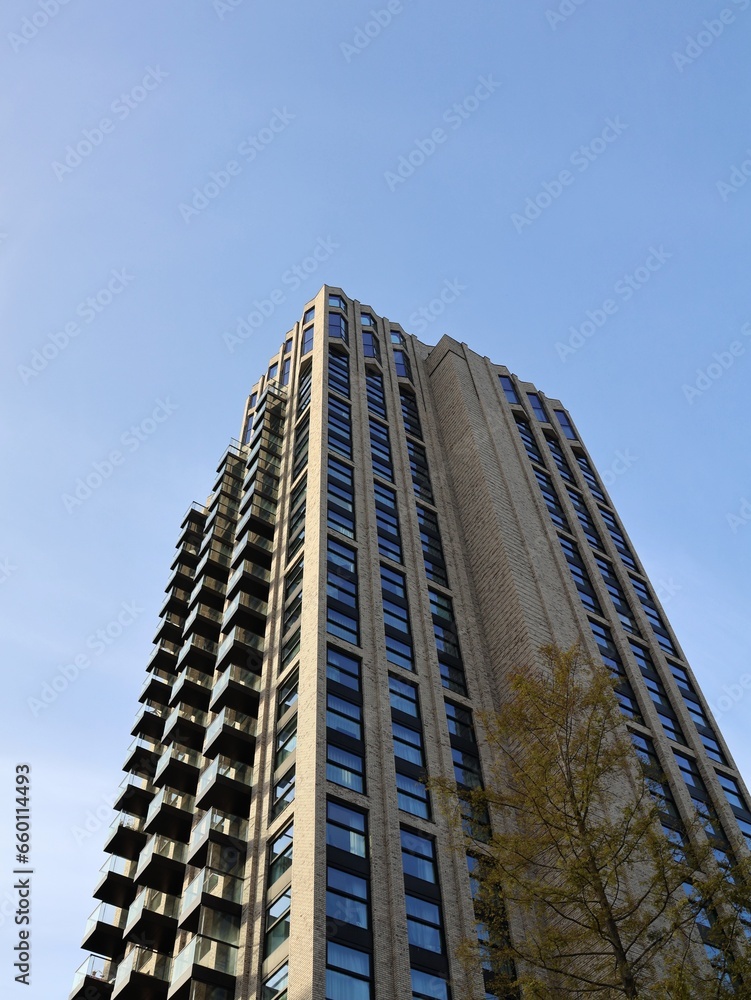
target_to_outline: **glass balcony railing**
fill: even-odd
[[[174,985],[195,965],[221,972],[232,976],[236,975],[238,949],[234,946],[196,935],[189,942],[175,958],[173,964],[171,981]]]
[[[124,928],[127,915],[127,910],[102,901],[96,908],[89,917],[85,926],[84,939],[88,937],[98,924],[106,924],[112,927],[120,929]]]
[[[240,592],[232,601],[226,609],[224,613],[224,620],[229,621],[240,610],[244,610],[264,616],[268,615],[268,601]]]
[[[199,602],[192,610],[185,623],[185,630],[188,631],[198,618],[210,621],[220,625],[223,618],[223,613],[203,603]]]
[[[224,707],[207,729],[205,740],[205,746],[209,746],[221,730],[227,727],[256,737],[258,730],[258,720],[232,708]]]
[[[184,863],[187,855],[187,844],[172,839],[162,834],[154,834],[146,843],[139,857],[135,874],[136,878],[140,875],[153,858],[155,856],[180,863]]]
[[[135,946],[123,959],[118,966],[113,995],[117,995],[118,991],[127,983],[133,973],[151,977],[163,981],[170,981],[171,960],[169,956],[139,946]]]
[[[128,910],[125,926],[127,933],[140,918],[145,910],[163,917],[176,919],[179,910],[180,900],[178,896],[168,894],[153,888],[143,888],[134,899]]]
[[[198,751],[177,745],[172,745],[168,750],[163,753],[160,759],[155,772],[155,779],[159,777],[172,763],[179,763],[198,768],[202,760],[202,755]],[[154,793],[158,789],[154,786]]]
[[[141,696],[145,692],[153,681],[157,679],[164,681],[166,685],[171,685],[175,676],[170,672],[160,667],[158,667],[148,673],[141,689]]]
[[[209,869],[204,869],[196,876],[183,892],[180,913],[180,919],[192,909],[198,899],[204,894],[234,903],[241,904],[242,898],[243,880],[237,877]]]
[[[191,653],[196,650],[207,654],[213,656],[217,654],[218,645],[215,641],[194,633],[185,640],[178,658],[178,664],[183,660]]]
[[[218,678],[212,690],[212,699],[215,703],[221,695],[231,683],[240,685],[252,691],[259,692],[262,686],[262,679],[260,675],[243,667],[233,664],[226,669]]]
[[[79,968],[74,975],[71,993],[75,993],[83,988],[87,978],[93,979],[105,984],[112,984],[115,980],[113,963],[109,960],[92,954]]]
[[[193,706],[181,703],[170,712],[165,725],[165,732],[181,721],[186,722],[205,727],[208,721],[208,716],[206,712]]]
[[[220,834],[242,840],[247,838],[247,820],[232,814],[227,813],[212,807],[202,818],[192,831],[189,852],[211,832]]]
[[[228,757],[220,755],[215,758],[205,770],[201,773],[198,784],[197,797],[214,781],[218,778],[224,777],[242,784],[252,786],[254,777],[254,771],[252,765],[242,764]]]
[[[144,827],[144,818],[139,816],[133,815],[129,813],[119,813],[110,825],[110,830],[114,833],[120,830],[124,830],[136,832],[142,832]]]
[[[222,641],[219,646],[216,660],[221,661],[235,645],[240,644],[246,648],[255,650],[261,654],[265,648],[265,641],[263,637],[238,626],[234,626]]]
[[[231,592],[236,585],[245,575],[262,584],[269,585],[271,578],[270,571],[250,560],[243,560],[234,571],[230,577],[227,586],[227,591]]]
[[[103,877],[113,874],[127,878],[133,878],[137,867],[137,861],[134,859],[129,859],[123,858],[117,855],[111,855],[109,859],[101,866],[100,871]]]
[[[188,682],[210,690],[212,685],[212,679],[211,675],[194,667],[186,667],[181,668],[175,680],[174,692],[176,692],[179,686]],[[215,647],[218,644],[214,643]]]
[[[186,812],[192,812],[195,807],[195,796],[186,792],[178,791],[167,786],[163,786],[150,805],[146,819],[146,825],[150,824],[156,815],[163,807],[170,808]]]

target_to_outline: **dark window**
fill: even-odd
[[[302,422],[298,424],[295,434],[295,444],[293,458],[293,463],[292,480],[296,480],[307,464],[309,444],[309,416],[306,416]]]
[[[555,414],[562,429],[565,436],[571,440],[577,440],[577,437],[570,421],[566,413],[560,410],[554,410]]]
[[[303,325],[313,322],[315,314],[315,309],[316,308],[312,307],[304,313],[303,321]]]
[[[312,325],[303,329],[302,340],[302,355],[305,355],[313,349],[314,339],[314,327]]]
[[[287,994],[289,967],[287,962],[286,962],[270,976],[264,980],[260,1000],[286,1000]]]
[[[575,585],[578,591],[583,604],[589,610],[597,614],[602,615],[601,608],[578,548],[574,542],[558,536]]]
[[[327,679],[338,683],[355,691],[360,691],[360,661],[351,656],[333,647],[327,647]]]
[[[368,313],[361,313],[361,325],[363,326],[370,327],[375,325],[373,316]]]
[[[330,939],[327,943],[326,987],[326,1000],[372,1000],[370,972],[371,961],[369,953],[346,946]]]
[[[426,574],[431,581],[444,586],[448,586],[448,580],[437,515],[436,513],[417,504],[417,513]]]
[[[351,538],[355,538],[355,525],[353,469],[348,465],[333,457],[329,457],[328,462],[327,521],[328,526]]]
[[[451,735],[468,742],[476,743],[471,711],[467,708],[449,701],[445,701],[445,706],[448,728]]]
[[[609,593],[618,618],[625,629],[634,635],[640,635],[631,608],[614,570],[612,563],[598,556],[596,562],[601,573],[602,578]]]
[[[512,379],[508,376],[503,375],[499,375],[499,381],[508,402],[518,404],[519,400],[518,396],[514,387]]]
[[[273,792],[272,818],[279,816],[290,803],[294,800],[295,794],[295,768],[294,766],[275,784]]]
[[[370,436],[372,463],[374,473],[388,480],[393,482],[393,470],[388,427],[370,417]]]
[[[337,308],[344,310],[346,309],[346,303],[343,297],[339,295],[334,293],[330,293],[328,297],[328,304],[330,307]]]
[[[432,974],[413,968],[411,972],[412,1000],[451,1000],[447,982],[443,979]]]
[[[392,709],[413,717],[419,719],[418,693],[417,686],[389,674],[390,705]]]
[[[540,398],[538,394],[533,392],[527,392],[527,398],[534,413],[538,420],[542,422],[549,422],[549,419]]]
[[[452,753],[455,780],[460,787],[471,789],[479,788],[483,786],[480,762],[476,755],[454,747]]]
[[[277,719],[282,717],[292,706],[296,704],[298,698],[299,678],[298,671],[296,670],[280,685],[277,696]]]
[[[327,747],[327,762],[326,775],[328,781],[361,793],[364,791],[364,762],[362,756],[347,750],[339,746],[329,743]]]
[[[269,849],[269,886],[273,885],[292,865],[293,855],[293,838],[294,830],[293,825],[289,825],[279,834],[275,837]]]
[[[366,879],[329,865],[327,871],[326,915],[329,919],[365,929],[369,928],[368,903],[368,885]]]
[[[268,906],[266,910],[265,927],[264,957],[268,957],[282,944],[289,938],[290,924],[291,889],[288,889]]]
[[[607,528],[613,542],[625,565],[633,569],[637,569],[635,560],[613,513],[605,508],[599,507],[600,514]]]
[[[328,431],[328,440],[329,448],[348,459],[352,458],[351,418],[350,407],[333,396],[329,396]]]
[[[290,380],[291,359],[287,358],[283,363],[282,374],[282,385],[287,386]]]
[[[366,392],[369,411],[385,420],[387,415],[386,412],[383,378],[381,374],[371,367],[366,367]]]
[[[390,662],[409,670],[414,670],[414,663],[405,578],[402,574],[382,564],[380,569],[386,640],[387,658]]]
[[[576,512],[578,519],[588,543],[594,548],[599,549],[603,549],[603,545],[583,497],[577,490],[567,487],[567,491],[572,504]]]
[[[363,330],[362,336],[363,346],[363,353],[364,357],[374,358],[380,362],[381,357],[379,341],[375,333],[369,330]]]
[[[395,757],[419,767],[424,767],[423,741],[421,732],[392,720],[392,731]]]
[[[362,741],[362,709],[359,705],[329,692],[327,696],[327,728],[338,732],[358,741]]]
[[[268,373],[268,379],[271,380],[275,379],[278,373],[279,367],[278,362],[274,362],[269,368]]]
[[[405,377],[412,381],[412,373],[410,360],[406,350],[402,349],[394,349],[393,353],[394,357],[396,372],[398,377]]]
[[[616,695],[622,713],[627,717],[638,723],[644,723],[641,714],[632,686],[628,679],[624,666],[615,646],[610,629],[600,623],[590,620],[590,627],[598,646],[603,663],[610,671],[617,684]]]
[[[276,738],[276,752],[274,764],[275,770],[282,766],[295,750],[297,741],[297,714],[278,731]]]
[[[326,839],[327,845],[349,853],[360,858],[367,858],[367,841],[366,818],[365,814],[339,802],[328,800],[327,805],[327,830]]]
[[[425,784],[407,775],[397,771],[396,778],[398,805],[401,810],[424,819],[430,819],[430,808],[428,792]]]
[[[350,396],[349,359],[347,355],[331,349],[330,348],[328,362],[329,387],[348,399]]]
[[[312,364],[308,363],[304,371],[301,372],[298,388],[298,416],[302,415],[304,411],[310,404],[312,388]]]
[[[401,828],[401,846],[403,870],[404,875],[422,880],[433,884],[437,884],[437,873],[435,855],[435,846],[433,840],[418,833]]]
[[[435,903],[406,893],[407,922],[408,926],[408,938],[410,945],[439,954],[443,953],[443,938],[440,906]]]
[[[410,468],[412,476],[414,491],[419,498],[430,503],[434,502],[425,448],[408,438],[407,446]]]
[[[399,390],[402,414],[404,419],[405,429],[408,433],[422,439],[422,430],[419,415],[418,405],[414,394],[404,387],[400,386]]]
[[[575,482],[574,476],[562,450],[560,443],[554,439],[546,438],[547,444],[556,466],[563,479],[572,484]]]
[[[402,562],[402,553],[397,500],[395,491],[374,480],[374,493],[375,501],[378,544],[380,554],[397,562]]]
[[[348,324],[346,318],[342,315],[338,313],[330,313],[329,318],[329,328],[328,326],[329,337],[341,339],[348,344]]]
[[[535,468],[534,473],[549,513],[554,524],[559,528],[566,531],[570,531],[568,523],[555,490],[551,477],[546,473],[539,469]]]
[[[585,455],[577,452],[575,457],[584,479],[589,487],[592,494],[606,504],[607,500],[600,486],[594,471]]]
[[[631,582],[643,609],[657,638],[658,643],[662,649],[675,656],[676,651],[660,613],[646,583],[630,575]]]
[[[285,342],[284,349],[284,354],[288,354],[292,352],[293,344],[293,340],[289,339]]]
[[[531,460],[541,465],[545,465],[543,459],[536,442],[530,424],[526,420],[515,414],[515,420],[524,446],[528,456]]]
[[[327,547],[327,631],[331,634],[357,645],[359,641],[359,629],[357,573],[356,554],[352,549],[330,538]]]

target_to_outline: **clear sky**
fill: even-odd
[[[192,499],[205,499],[219,455],[239,430],[244,397],[304,304],[324,282],[337,285],[431,343],[448,333],[567,403],[600,470],[614,469],[611,493],[713,707],[730,688],[719,722],[747,778],[751,775],[749,660],[749,548],[751,544],[748,390],[751,361],[749,52],[751,0],[666,0],[659,4],[558,0],[451,3],[441,0],[331,0],[319,4],[252,0],[17,0],[1,12],[0,297],[3,336],[0,405],[4,458],[0,582],[5,670],[0,859],[0,913],[11,884],[12,775],[15,763],[28,760],[33,768],[34,958],[33,1000],[67,995],[99,867],[112,793],[117,786],[181,518]],[[248,339],[229,351],[225,334],[278,287],[284,299]],[[79,655],[91,664],[50,704],[34,713],[29,703]],[[64,498],[115,449],[123,459],[83,503]],[[14,925],[2,916],[0,983],[10,982]],[[461,288],[439,316],[430,309],[448,281]],[[122,635],[98,646],[95,634],[123,614]],[[326,258],[312,274],[293,275],[317,245]]]

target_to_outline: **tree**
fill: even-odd
[[[664,830],[665,786],[653,769],[641,766],[618,706],[610,673],[575,646],[567,652],[551,645],[542,649],[542,668],[517,670],[509,679],[509,698],[501,711],[479,716],[494,762],[483,788],[459,790],[463,808],[454,808],[463,848],[476,858],[472,872],[476,914],[481,930],[480,952],[498,997],[515,995],[542,1000],[571,997],[719,1000],[724,997],[751,997],[751,975],[745,924],[750,908],[751,869],[747,860],[735,862],[731,873],[717,865],[712,848],[698,822],[689,829]],[[706,962],[704,940],[713,948],[718,969]],[[446,803],[457,791],[440,782],[437,787]],[[493,833],[481,818],[493,815]],[[465,947],[477,952],[476,941]]]

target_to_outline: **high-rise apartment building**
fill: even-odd
[[[426,788],[424,776],[455,778],[459,791],[481,785],[490,761],[475,715],[501,703],[509,669],[538,661],[542,644],[569,646],[579,639],[619,677],[619,702],[640,755],[664,771],[665,826],[677,829],[698,813],[718,855],[741,855],[751,844],[749,797],[661,606],[564,405],[448,337],[430,348],[338,289],[323,287],[248,396],[240,436],[223,453],[209,499],[185,514],[124,769],[126,773],[83,945],[93,955],[78,972],[70,1000],[466,1000],[486,997],[481,967],[467,969],[456,958],[458,945],[475,927],[468,863],[451,844],[449,824]]]

